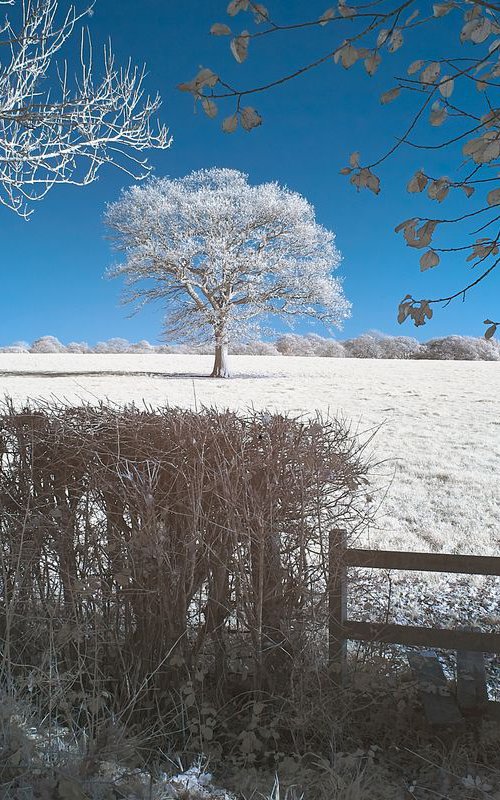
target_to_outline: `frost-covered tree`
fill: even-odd
[[[66,348],[56,337],[49,335],[37,339],[31,344],[30,351],[32,353],[62,353],[66,352]]]
[[[345,357],[346,353],[342,343],[332,338],[326,338],[314,333],[310,333],[305,336],[294,334],[285,334],[278,338],[276,342],[276,347],[279,353],[290,356],[311,356],[341,358]]]
[[[342,343],[332,338],[326,338],[314,333],[310,333],[305,337],[310,343],[312,347],[314,356],[325,357],[342,358],[346,356],[345,350]]]
[[[91,348],[87,342],[71,342],[66,345],[66,352],[70,353],[81,354],[88,354],[92,352]]]
[[[228,109],[229,115],[223,114],[222,129],[227,133],[257,129],[264,120],[253,104],[264,94],[314,73],[327,103],[335,96],[337,81],[345,82],[345,70],[360,70],[370,78],[377,72],[387,76],[387,87],[379,97],[384,106],[404,96],[402,125],[394,131],[394,137],[381,152],[373,151],[370,135],[366,136],[362,152],[352,152],[340,170],[357,190],[366,189],[379,194],[383,164],[406,147],[426,153],[427,164],[404,179],[410,194],[426,194],[430,203],[441,204],[448,196],[461,197],[465,207],[450,213],[415,206],[415,212],[395,228],[420,255],[420,271],[430,270],[459,253],[475,270],[472,276],[440,297],[422,300],[408,293],[399,304],[398,322],[410,319],[419,327],[432,317],[434,305],[461,297],[491,274],[500,262],[500,178],[500,3],[493,0],[382,0],[370,4],[359,0],[337,0],[328,8],[323,0],[309,0],[293,13],[284,2],[268,7],[253,0],[229,0],[225,21],[214,21],[209,33],[227,40],[231,56],[239,65],[249,59],[259,59],[259,81],[242,84],[231,75],[220,76],[208,67],[201,68],[194,77],[177,88],[192,95],[210,118],[216,118],[219,110]],[[470,235],[447,243],[446,234],[455,223],[468,224]],[[500,322],[486,319],[486,339],[494,335]],[[364,108],[358,80],[352,86],[358,108]],[[289,104],[290,116],[294,113],[293,96]],[[437,151],[440,158],[432,161],[430,154]],[[286,115],[281,114],[282,125],[286,125]],[[398,58],[406,50],[406,60]],[[331,152],[320,155],[331,159]],[[220,11],[227,5],[221,0]]]
[[[0,348],[0,352],[7,353],[29,353],[30,346],[28,342],[22,341],[17,341],[10,345],[4,346]]]
[[[343,344],[347,357],[352,358],[362,358],[375,359],[383,357],[383,352],[378,339],[370,334],[363,334],[358,337],[349,340],[345,340]]]
[[[130,342],[126,339],[118,337],[114,337],[106,341],[100,341],[95,345],[94,352],[101,354],[124,354],[130,351],[131,346]]]
[[[377,330],[369,330],[359,338],[359,347],[362,347],[362,343],[368,336],[368,341],[369,347],[375,339],[378,354],[376,358],[391,359],[407,359],[412,358],[419,350],[421,346],[417,339],[413,337],[399,336],[392,336]]]
[[[500,344],[496,341],[486,341],[477,337],[451,336],[433,339],[426,342],[413,357],[419,359],[452,360],[481,360],[496,361],[500,360]]]
[[[150,354],[155,352],[155,348],[151,345],[149,341],[145,340],[141,340],[130,344],[129,353],[146,354]]]
[[[287,333],[278,338],[276,342],[276,347],[279,353],[290,356],[313,356],[314,354],[313,344],[304,336],[291,333]]]
[[[173,354],[177,353],[177,349],[175,346],[169,345],[163,344],[165,345],[157,345],[154,349],[155,353],[162,354]]]
[[[15,6],[0,26],[0,202],[22,216],[29,216],[32,202],[40,199],[56,184],[84,185],[94,181],[102,164],[112,163],[137,178],[145,177],[150,169],[139,154],[150,148],[167,148],[170,143],[167,128],[154,122],[161,99],[145,96],[143,85],[144,71],[129,65],[119,69],[109,46],[105,50],[101,75],[97,77],[94,70],[91,40],[86,29],[82,27],[80,40],[75,42],[78,58],[78,74],[73,83],[70,77],[74,70],[64,60],[56,65],[56,57],[69,40],[74,39],[79,25],[92,10],[93,2],[85,4],[80,11],[74,6],[54,0],[0,0],[0,5]]]
[[[392,359],[407,359],[414,358],[421,348],[420,342],[413,337],[399,336],[384,336],[379,340],[383,358]]]
[[[127,290],[123,300],[141,306],[151,301],[161,301],[166,307],[165,332],[179,340],[201,342],[212,341],[216,351],[212,377],[228,377],[227,350],[232,340],[250,338],[258,328],[259,317],[275,315],[290,321],[303,317],[320,320],[326,325],[340,327],[343,319],[349,315],[350,304],[344,297],[340,280],[332,275],[341,260],[332,233],[316,222],[313,207],[300,195],[274,183],[251,186],[246,175],[233,169],[199,170],[179,179],[156,179],[124,191],[118,201],[108,206],[105,219],[111,231],[115,247],[125,255],[125,261],[111,269],[111,276],[126,278]]]

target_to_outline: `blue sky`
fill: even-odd
[[[98,0],[90,25],[96,52],[110,34],[118,61],[148,64],[147,88],[164,97],[160,115],[174,138],[170,149],[150,156],[156,175],[181,176],[201,167],[224,166],[245,171],[253,184],[273,179],[304,195],[315,207],[318,221],[336,233],[346,296],[353,304],[352,316],[336,335],[346,339],[371,329],[425,339],[452,334],[483,335],[483,318],[495,318],[494,277],[468,294],[466,302],[456,301],[443,310],[436,306],[434,320],[417,330],[410,321],[401,327],[396,323],[397,304],[406,293],[431,298],[459,290],[471,277],[459,253],[446,259],[438,269],[420,274],[418,260],[421,252],[408,248],[393,227],[405,218],[433,213],[426,197],[408,195],[404,187],[416,168],[430,165],[437,175],[449,172],[444,155],[406,149],[381,168],[382,192],[378,197],[367,191],[358,193],[339,172],[351,151],[358,150],[370,160],[389,146],[404,126],[410,106],[404,97],[387,107],[380,107],[379,94],[394,85],[394,79],[412,59],[435,55],[443,27],[430,29],[417,52],[413,43],[388,59],[374,78],[367,77],[360,63],[347,72],[333,62],[251,101],[264,118],[264,126],[250,133],[222,134],[220,120],[233,111],[230,105],[222,107],[215,122],[194,111],[191,97],[176,90],[177,83],[192,78],[203,65],[245,87],[280,75],[329,50],[334,28],[326,27],[251,43],[251,54],[246,64],[236,65],[228,51],[229,40],[208,35],[212,22],[230,22],[225,12],[226,0]],[[160,341],[162,309],[154,306],[129,319],[129,309],[120,305],[120,282],[104,278],[104,271],[114,260],[102,221],[104,209],[130,181],[129,177],[110,168],[102,170],[98,182],[86,188],[55,187],[27,223],[0,206],[2,225],[3,289],[0,299],[0,344],[51,334],[65,342],[84,339],[91,344],[117,335],[132,340]],[[269,0],[268,6],[285,20],[321,15],[325,1]],[[468,211],[465,196],[446,202],[444,214]],[[452,244],[467,233],[456,226],[446,242]],[[433,134],[425,127],[419,139],[429,141]],[[236,17],[234,29],[244,28],[244,17]]]

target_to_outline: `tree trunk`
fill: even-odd
[[[216,340],[215,351],[215,359],[213,369],[210,377],[229,378],[230,374],[228,362],[227,344]]]

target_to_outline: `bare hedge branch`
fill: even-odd
[[[90,691],[97,673],[119,708],[138,708],[171,688],[186,669],[203,668],[222,689],[229,679],[226,652],[236,631],[247,644],[249,664],[256,688],[286,682],[291,676],[294,653],[301,652],[326,616],[327,532],[333,527],[347,528],[352,537],[367,521],[362,493],[370,471],[364,448],[342,422],[324,418],[303,419],[256,412],[244,417],[228,411],[205,409],[200,413],[169,408],[158,411],[101,407],[66,408],[39,404],[17,411],[7,402],[0,414],[0,634],[1,672],[11,671],[18,679],[43,664],[54,641],[58,646],[54,656],[61,674],[79,674],[79,684]],[[66,686],[65,702],[80,688]]]

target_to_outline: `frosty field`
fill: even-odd
[[[68,403],[95,402],[108,399],[112,402],[190,407],[205,405],[243,410],[251,406],[296,414],[313,414],[315,409],[348,419],[361,432],[383,423],[370,446],[376,461],[389,460],[377,469],[376,486],[380,489],[370,502],[371,486],[367,502],[379,503],[388,490],[379,510],[377,526],[366,533],[366,544],[397,549],[431,550],[454,553],[500,554],[500,493],[497,486],[500,467],[500,364],[491,362],[425,361],[236,356],[230,358],[234,376],[230,381],[205,378],[212,368],[212,356],[190,355],[145,355],[1,354],[0,359],[0,394],[12,397],[17,406],[29,398],[57,399]]]

